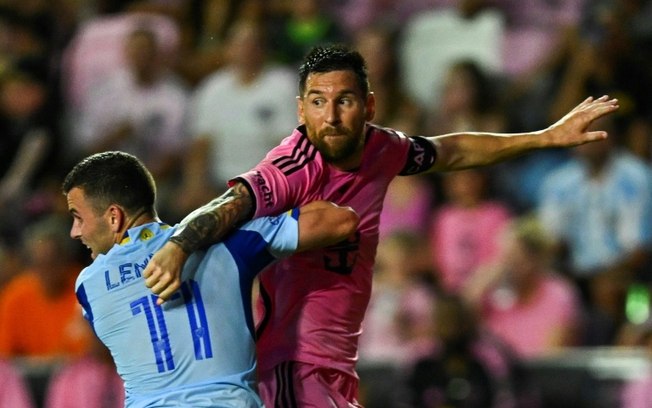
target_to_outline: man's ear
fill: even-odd
[[[124,212],[122,208],[116,205],[111,205],[107,211],[108,220],[110,228],[112,232],[116,233],[120,232],[124,224],[126,217]]]
[[[298,120],[299,124],[305,124],[305,119],[303,105],[303,100],[300,96],[296,96],[297,106],[297,110]]]
[[[375,116],[375,96],[373,92],[370,92],[367,97],[365,104],[365,110],[366,114],[365,118],[367,122],[372,121]]]

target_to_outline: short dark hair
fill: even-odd
[[[312,73],[325,73],[343,70],[352,71],[356,76],[360,89],[365,96],[369,93],[369,83],[366,62],[360,53],[347,47],[345,44],[330,44],[332,45],[318,46],[314,47],[305,57],[299,69],[299,88],[300,96],[304,95],[307,77]]]
[[[62,186],[63,193],[68,194],[72,188],[80,188],[86,197],[90,199],[96,211],[103,211],[110,205],[115,203],[123,207],[127,213],[132,214],[144,210],[155,216],[156,185],[152,175],[142,162],[136,156],[120,151],[108,151],[91,155],[77,163],[64,179]]]

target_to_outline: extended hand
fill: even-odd
[[[157,304],[161,305],[172,296],[173,293],[180,287],[181,281],[181,270],[188,256],[181,248],[180,246],[172,242],[168,242],[158,251],[154,255],[150,260],[143,273],[146,286],[155,294],[159,297]]]
[[[549,133],[551,146],[566,147],[570,147],[586,143],[605,139],[608,133],[599,130],[589,131],[590,125],[598,119],[612,112],[616,111],[619,107],[617,99],[611,99],[606,95],[596,99],[590,97],[586,99],[553,125],[545,131]]]

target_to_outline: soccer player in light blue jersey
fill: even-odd
[[[316,201],[278,216],[259,218],[240,226],[222,242],[193,253],[183,269],[181,288],[162,306],[157,305],[157,299],[145,285],[142,273],[152,255],[169,239],[177,227],[164,224],[158,218],[155,208],[156,187],[151,174],[136,157],[122,152],[105,152],[89,156],[77,164],[64,179],[63,188],[73,220],[71,237],[79,240],[90,249],[93,263],[82,271],[76,282],[76,293],[84,313],[99,338],[110,350],[119,373],[125,383],[127,407],[262,407],[255,381],[256,366],[251,291],[255,275],[274,260],[295,252],[337,243],[354,233],[359,221],[357,214],[347,207],[339,207],[326,201]]]

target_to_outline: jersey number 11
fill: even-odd
[[[175,366],[173,358],[163,309],[156,304],[157,296],[149,295],[140,298],[130,303],[133,317],[143,312],[146,318],[158,372],[162,372],[174,370]],[[182,283],[180,290],[169,300],[174,300],[182,296],[187,312],[190,332],[192,337],[196,361],[211,358],[213,355],[205,310],[198,284],[193,279]]]

